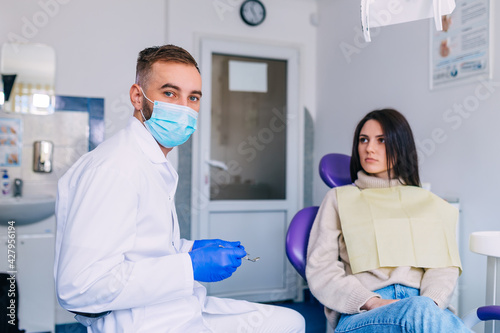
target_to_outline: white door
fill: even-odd
[[[221,282],[205,284],[210,295],[260,301],[273,301],[296,298],[297,294],[297,275],[286,258],[285,247],[286,232],[291,218],[301,208],[303,183],[302,179],[303,147],[302,115],[299,111],[299,69],[298,50],[293,48],[208,39],[203,39],[201,45],[201,59],[200,66],[203,82],[203,94],[197,131],[194,138],[193,157],[192,239],[215,238],[240,241],[252,257],[261,257],[257,262],[244,261],[233,277]]]

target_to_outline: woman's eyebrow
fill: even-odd
[[[368,137],[370,136],[366,134],[361,134],[363,133],[359,134],[359,136]],[[385,137],[385,135],[383,134],[379,134],[379,135],[374,136],[376,137]]]

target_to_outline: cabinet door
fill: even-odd
[[[53,234],[28,235],[18,235],[16,241],[16,278],[18,286],[18,312],[20,329],[24,329],[28,332],[54,332],[55,322],[54,284],[53,277],[54,239]],[[0,260],[0,271],[10,271],[7,265],[7,238],[6,233],[2,233],[1,238],[1,248],[3,260]]]

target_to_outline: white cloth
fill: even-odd
[[[256,311],[252,303],[207,297],[205,287],[194,280],[191,260],[188,252],[194,242],[181,239],[174,204],[178,175],[161,151],[155,140],[139,121],[132,117],[129,121],[127,127],[78,160],[59,181],[56,208],[57,227],[55,265],[54,269],[57,296],[62,308],[79,312],[98,313],[111,310],[110,314],[92,323],[88,332],[212,332],[202,314],[235,314]]]

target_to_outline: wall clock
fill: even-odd
[[[258,0],[245,0],[241,6],[240,13],[241,17],[245,23],[251,26],[257,26],[263,22],[266,16],[266,11],[263,3]]]

